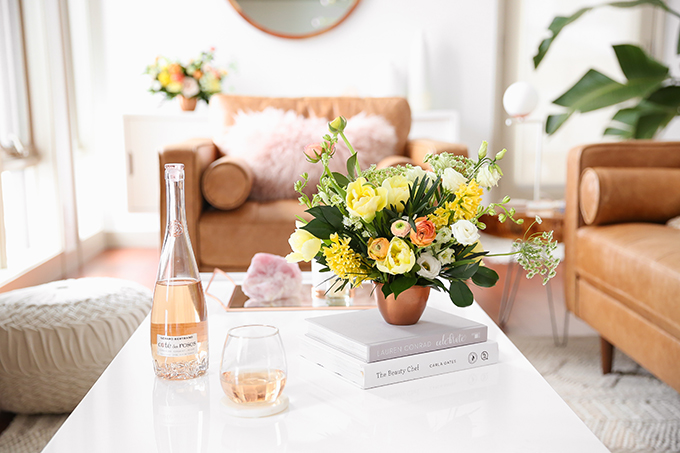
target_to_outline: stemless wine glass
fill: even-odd
[[[274,403],[281,394],[285,386],[287,371],[286,358],[279,332],[276,327],[265,325],[247,325],[229,329],[223,350],[220,371],[221,385],[228,398],[235,403],[248,405],[255,404],[267,404]]]

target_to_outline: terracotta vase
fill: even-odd
[[[412,325],[417,323],[425,310],[431,287],[415,286],[403,292],[395,299],[394,294],[385,298],[382,290],[383,284],[375,283],[374,296],[379,310],[382,316],[387,323],[395,325]]]
[[[198,98],[195,97],[191,98],[185,98],[184,96],[180,95],[179,96],[180,108],[184,111],[192,111],[195,109],[197,104]]]

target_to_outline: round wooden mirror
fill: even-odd
[[[319,35],[335,27],[347,18],[356,7],[360,0],[291,0],[287,1],[275,0],[228,0],[244,19],[257,28],[272,35],[284,38],[297,39]]]

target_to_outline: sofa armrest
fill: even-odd
[[[413,166],[418,165],[410,157],[399,155],[392,155],[386,157],[376,164],[377,169],[381,169],[389,167],[404,166],[408,164],[413,165]]]
[[[463,144],[445,142],[427,139],[416,139],[412,140],[408,140],[406,146],[406,156],[410,158],[418,165],[423,167],[428,165],[424,163],[424,159],[427,154],[431,154],[450,153],[463,156],[468,156],[468,151],[467,146]]]
[[[185,201],[188,230],[195,256],[200,267],[199,249],[198,222],[203,210],[204,202],[201,190],[201,178],[204,171],[216,158],[218,154],[216,147],[211,139],[193,139],[163,147],[159,152],[160,190],[160,208],[161,242],[165,234],[166,220],[166,191],[164,175],[165,171],[164,166],[168,163],[184,163],[185,175]]]

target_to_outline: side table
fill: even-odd
[[[562,231],[564,216],[564,201],[549,201],[518,203],[513,206],[516,210],[515,218],[524,220],[524,224],[518,225],[510,220],[501,224],[495,216],[483,216],[480,220],[487,225],[482,242],[486,249],[494,253],[508,253],[512,248],[512,242],[517,239],[524,238],[531,227],[530,234],[548,231],[554,231],[553,238],[558,241],[557,257],[562,261],[565,257]],[[488,258],[489,261],[507,265],[508,269],[504,284],[499,311],[499,327],[504,328],[510,316],[523,273],[514,256]],[[551,284],[549,281],[545,286],[546,290],[554,343],[557,346],[565,346],[567,342],[569,313],[565,313],[562,339],[558,331]],[[540,217],[543,222],[534,224],[536,216]]]

